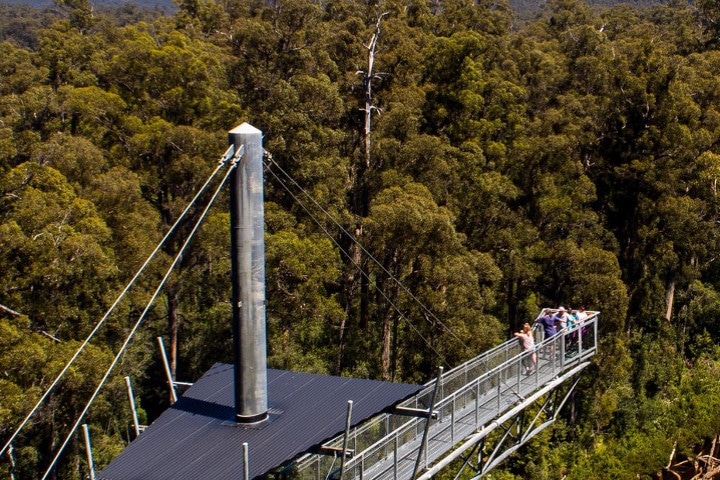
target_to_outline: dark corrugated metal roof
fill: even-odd
[[[352,425],[357,425],[421,390],[422,386],[268,369],[268,397],[270,416],[267,421],[249,427],[234,422],[233,365],[216,364],[101,472],[97,478],[104,480],[194,480],[205,478],[217,480],[243,478],[243,443],[248,442],[250,479],[259,476],[285,464],[345,430],[348,400],[353,400]]]

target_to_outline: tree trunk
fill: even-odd
[[[506,303],[508,311],[509,327],[508,336],[511,336],[512,334],[520,329],[520,323],[517,317],[517,293],[518,289],[517,280],[514,278],[509,278],[507,282]]]
[[[168,306],[168,318],[169,344],[169,357],[170,369],[173,380],[176,380],[177,358],[178,328],[178,307],[177,288],[174,282],[172,285],[168,284],[168,288],[166,289]]]
[[[354,232],[354,238],[346,239],[350,242],[347,248],[350,258],[350,262],[346,267],[346,272],[344,276],[344,284],[343,288],[345,300],[344,308],[345,316],[342,320],[339,328],[338,337],[338,347],[335,366],[336,375],[340,375],[342,369],[344,352],[347,341],[348,322],[355,317],[356,312],[353,306],[352,300],[358,290],[362,291],[361,278],[363,273],[358,270],[361,268],[362,254],[358,241],[362,233],[362,225],[357,225]],[[359,316],[359,326],[363,329],[367,320],[367,315],[363,313],[363,309],[361,305]]]
[[[675,287],[675,276],[674,272],[671,272],[668,277],[666,284],[665,294],[666,304],[666,310],[665,317],[668,322],[671,320],[674,299]]]
[[[345,311],[345,315],[342,319],[339,327],[337,355],[336,356],[335,370],[333,373],[338,377],[341,373],[343,353],[345,344],[345,334],[347,319],[349,312],[349,310],[346,306]]]
[[[392,310],[388,307],[383,317],[382,351],[381,354],[382,380],[386,381],[390,381],[390,359],[392,323]]]
[[[392,355],[391,374],[390,381],[396,382],[397,378],[397,373],[398,333],[399,319],[397,315],[393,315],[393,321],[392,344]]]
[[[365,122],[364,120],[365,167],[369,169],[371,162],[371,120],[373,111],[375,108],[372,101],[372,82],[375,76],[374,69],[374,62],[376,49],[376,45],[380,32],[380,26],[382,19],[387,13],[383,13],[378,19],[376,25],[376,30],[371,39],[367,47],[368,53],[368,67],[363,77],[365,90],[365,99],[364,106]]]

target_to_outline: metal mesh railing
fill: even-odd
[[[439,415],[432,422],[422,457],[418,460],[426,419],[389,414],[379,415],[350,431],[347,448],[354,453],[351,459],[346,459],[345,478],[370,479],[409,479],[417,463],[421,468],[429,465],[449,451],[459,442],[518,403],[564,371],[579,364],[596,353],[598,312],[587,312],[591,315],[578,327],[560,332],[552,338],[538,342],[536,350],[539,363],[533,374],[525,375],[530,352],[522,352],[517,339],[510,340],[443,374],[434,409]],[[339,458],[325,455],[308,455],[294,464],[294,478],[318,480],[338,475],[340,463]],[[399,406],[425,409],[429,408],[435,381],[427,383],[423,390]],[[326,444],[342,452],[343,436],[338,436]],[[536,332],[536,337],[542,337],[542,332]]]

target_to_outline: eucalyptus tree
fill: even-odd
[[[431,378],[438,363],[450,367],[497,342],[500,329],[497,320],[489,314],[494,300],[491,292],[499,278],[500,271],[488,255],[469,251],[463,245],[463,236],[455,232],[452,214],[445,208],[439,207],[423,185],[408,181],[381,191],[373,200],[367,222],[371,251],[378,252],[377,263],[368,267],[376,292],[367,333],[379,335],[380,372],[383,379],[407,378],[419,381]]]
[[[1,403],[7,415],[3,422],[3,439],[7,438],[53,381],[85,336],[89,334],[109,303],[108,292],[115,290],[117,275],[110,231],[91,202],[78,196],[62,174],[50,165],[55,160],[45,157],[44,161],[24,162],[0,176],[0,242],[3,246],[3,254],[0,258],[3,289],[0,293],[0,303],[18,313],[2,317],[5,344],[0,361],[6,373],[3,383],[7,394]],[[33,476],[37,470],[45,468],[97,385],[109,363],[110,351],[102,341],[96,341],[89,346],[37,411],[31,422],[18,438],[16,473],[21,476]],[[62,462],[59,468],[72,478],[79,474],[74,466],[79,452],[71,452],[68,463]],[[111,422],[117,413],[110,407],[102,411],[92,410],[100,422]],[[121,432],[111,428],[105,432],[116,436]],[[16,396],[23,391],[23,401]]]
[[[357,122],[347,111],[358,108],[354,99],[349,105],[347,100],[353,96],[345,79],[352,69],[351,82],[356,82],[355,71],[360,69],[354,60],[362,54],[362,39],[353,34],[365,30],[364,20],[355,3],[334,2],[324,6],[312,2],[293,0],[270,3],[254,2],[226,6],[231,21],[222,31],[236,59],[229,69],[240,100],[248,109],[250,121],[265,133],[264,147],[272,157],[265,196],[296,219],[290,230],[300,244],[307,241],[316,242],[315,235],[333,235],[340,250],[351,251],[354,243],[347,233],[354,233],[358,218],[347,200],[353,185],[357,135],[347,133],[347,124]],[[329,284],[325,297],[343,292],[346,311],[352,317],[351,291],[361,278],[352,262],[346,258],[345,282],[338,278]],[[333,372],[340,373],[348,324],[343,320],[333,330],[337,336]],[[282,289],[273,293],[282,296],[295,295],[292,290]],[[273,263],[281,257],[274,257],[269,264],[269,272],[278,267]],[[279,304],[295,301],[291,298],[285,298]]]
[[[659,39],[659,34],[646,25],[645,30],[633,31],[631,36],[624,32],[613,32],[616,68],[611,69],[612,80],[618,87],[612,94],[614,111],[608,116],[607,135],[600,144],[603,150],[602,161],[598,166],[598,189],[609,214],[609,224],[620,240],[621,256],[626,282],[634,286],[632,315],[671,319],[674,308],[674,296],[678,285],[682,288],[701,276],[706,260],[713,258],[717,247],[713,225],[716,215],[715,200],[708,186],[704,169],[711,165],[697,160],[717,142],[717,129],[705,112],[712,102],[707,102],[707,95],[714,95],[697,75],[699,56],[682,57],[673,45]]]
[[[69,128],[105,149],[108,164],[90,185],[90,194],[101,204],[113,225],[124,224],[132,229],[117,229],[117,241],[139,257],[125,257],[126,274],[139,266],[140,255],[147,254],[172,224],[206,178],[219,154],[217,126],[226,129],[228,118],[235,119],[241,110],[234,102],[235,98],[225,87],[220,49],[200,40],[194,40],[179,31],[174,31],[168,20],[159,20],[152,26],[143,24],[119,28],[108,25],[95,34],[102,45],[107,37],[114,39],[107,47],[96,51],[86,59],[86,69],[92,72],[98,86],[72,89],[61,93],[65,99],[63,105],[70,113]],[[181,315],[190,316],[183,310],[195,308],[189,303],[184,306],[180,300],[183,271],[192,267],[187,262],[180,265],[179,277],[173,277],[163,291],[167,301],[165,313],[170,340],[172,371],[177,369],[177,338]],[[183,240],[182,232],[163,245],[163,251],[169,258],[176,255]],[[119,210],[110,200],[111,194],[127,195],[138,200]],[[107,197],[98,189],[110,186]]]

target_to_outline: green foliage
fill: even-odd
[[[340,323],[345,314],[335,295],[329,295],[328,290],[340,275],[341,265],[338,256],[329,254],[332,250],[331,243],[327,238],[317,237],[301,238],[290,230],[267,236],[266,256],[268,265],[266,272],[268,304],[267,309],[268,333],[268,364],[276,368],[288,369],[293,368],[319,373],[328,373],[333,371],[338,352],[333,347],[339,335]]]
[[[601,311],[600,349],[573,399],[574,413],[543,433],[492,478],[651,478],[666,466],[672,451],[691,460],[703,443],[717,435],[720,287],[717,180],[720,175],[720,129],[716,2],[672,2],[644,10],[626,4],[598,11],[576,0],[549,0],[532,20],[517,23],[507,2],[450,0],[432,3],[390,0],[384,3],[182,0],[174,18],[126,12],[114,20],[97,14],[85,0],[59,1],[64,18],[27,15],[28,34],[0,28],[18,41],[0,43],[0,303],[20,315],[0,310],[0,439],[6,438],[180,214],[214,167],[228,129],[245,120],[262,130],[268,153],[265,188],[269,363],[272,367],[415,382],[431,379],[439,363],[451,367],[497,343],[545,306],[580,306]],[[168,404],[154,339],[162,335],[172,350],[175,375],[194,380],[215,362],[232,360],[228,197],[223,192],[203,224],[113,378],[89,415],[98,465],[107,464],[131,436],[121,373],[132,375],[142,412],[151,420]],[[34,478],[93,386],[200,212],[196,210],[181,224],[94,343],[15,450],[16,471]],[[369,44],[376,34],[372,84],[372,126],[364,130]],[[61,476],[80,479],[86,468],[75,450],[60,468]]]

